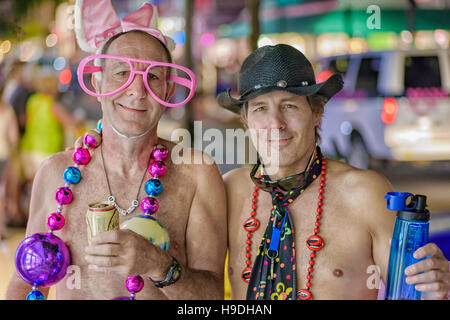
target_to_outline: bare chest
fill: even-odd
[[[344,297],[337,292],[345,292],[344,288],[353,284],[353,293],[358,294],[366,290],[367,269],[373,262],[371,254],[371,241],[370,236],[358,219],[354,217],[354,213],[343,207],[338,194],[331,192],[325,192],[323,201],[321,219],[317,220],[318,184],[317,180],[291,204],[287,207],[293,223],[295,256],[296,267],[297,289],[306,288],[307,276],[310,275],[313,288],[314,296],[323,299],[329,298]],[[253,266],[257,252],[267,228],[271,228],[270,213],[273,206],[270,194],[260,191],[257,202],[257,218],[261,224],[257,231],[252,234],[250,240],[247,232],[243,227],[246,220],[250,217],[252,195],[250,191],[247,199],[243,201],[241,214],[231,216],[235,221],[230,223],[240,230],[232,230],[237,236],[230,239],[230,281],[237,290],[237,299],[244,298],[248,286],[241,280],[241,272],[246,266],[247,254],[250,253],[250,258]],[[323,239],[324,245],[320,251],[315,252],[313,266],[311,266],[311,252],[306,243],[308,238],[315,234],[315,228],[319,228],[319,236]],[[248,244],[251,248],[250,252],[245,251]],[[313,272],[307,272],[310,267],[313,267]],[[316,225],[318,220],[320,224]]]
[[[63,213],[66,223],[63,229],[54,233],[63,239],[69,248],[71,255],[71,263],[66,278],[58,284],[57,297],[64,299],[110,299],[116,296],[128,295],[124,285],[126,279],[117,275],[105,274],[89,270],[85,258],[85,249],[88,245],[86,215],[90,203],[106,201],[110,194],[103,171],[93,166],[86,166],[82,172],[82,179],[80,183],[71,187],[73,194],[73,202],[69,205],[63,207]],[[157,197],[159,204],[159,209],[154,216],[167,228],[170,238],[170,244],[169,253],[178,259],[182,264],[186,263],[185,246],[185,232],[189,215],[189,211],[193,196],[193,192],[187,183],[188,179],[183,177],[183,173],[177,170],[173,170],[165,175],[161,180],[163,184],[163,193]],[[110,178],[110,185],[117,202],[122,208],[127,209],[131,203],[136,197],[140,181],[130,182]],[[141,298],[164,299],[149,280],[145,279],[145,285],[143,291],[139,294]],[[142,213],[138,206],[133,212],[125,216],[120,214],[120,223]],[[138,202],[147,195],[142,184],[138,198]],[[144,185],[149,177],[143,181]]]

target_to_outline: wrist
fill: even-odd
[[[181,275],[181,267],[178,262],[173,256],[172,260],[163,280],[155,280],[155,278],[149,277],[149,278],[157,288],[162,288],[172,284],[176,282],[180,279]]]
[[[171,255],[164,253],[158,260],[158,264],[153,266],[150,271],[146,274],[147,277],[154,280],[155,281],[160,281],[164,280],[171,265],[173,259]]]

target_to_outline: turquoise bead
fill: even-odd
[[[96,128],[98,133],[101,134],[102,134],[102,120],[100,119],[97,123],[97,124]]]
[[[67,182],[69,184],[77,184],[80,182],[81,178],[81,173],[79,169],[75,167],[69,167],[64,170],[63,177],[66,183]]]
[[[44,294],[37,290],[33,290],[27,295],[26,300],[45,300],[45,298]]]
[[[163,190],[163,188],[162,184],[159,179],[154,178],[149,180],[148,180],[145,185],[145,189],[146,193],[150,196],[157,196],[161,194]]]

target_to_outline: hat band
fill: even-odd
[[[259,85],[261,84],[256,85],[253,87],[248,89],[237,98],[240,100],[241,100],[246,96],[258,90],[264,89],[267,88],[279,87],[280,88],[285,88],[287,87],[287,83],[285,80],[281,80],[277,82],[276,85]],[[302,81],[300,85],[302,87],[308,86],[308,81]]]

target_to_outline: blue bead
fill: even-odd
[[[77,184],[80,182],[81,178],[81,174],[79,169],[75,167],[69,167],[64,170],[63,177],[66,182],[70,184]]]
[[[44,294],[37,290],[33,290],[35,291],[32,291],[27,295],[26,300],[45,300],[45,298]]]
[[[156,196],[160,195],[163,190],[163,188],[162,184],[159,179],[154,178],[149,180],[148,180],[145,185],[145,190],[148,195],[152,196]]]
[[[101,134],[102,132],[102,120],[100,119],[97,123],[97,124],[96,128],[99,133]]]

